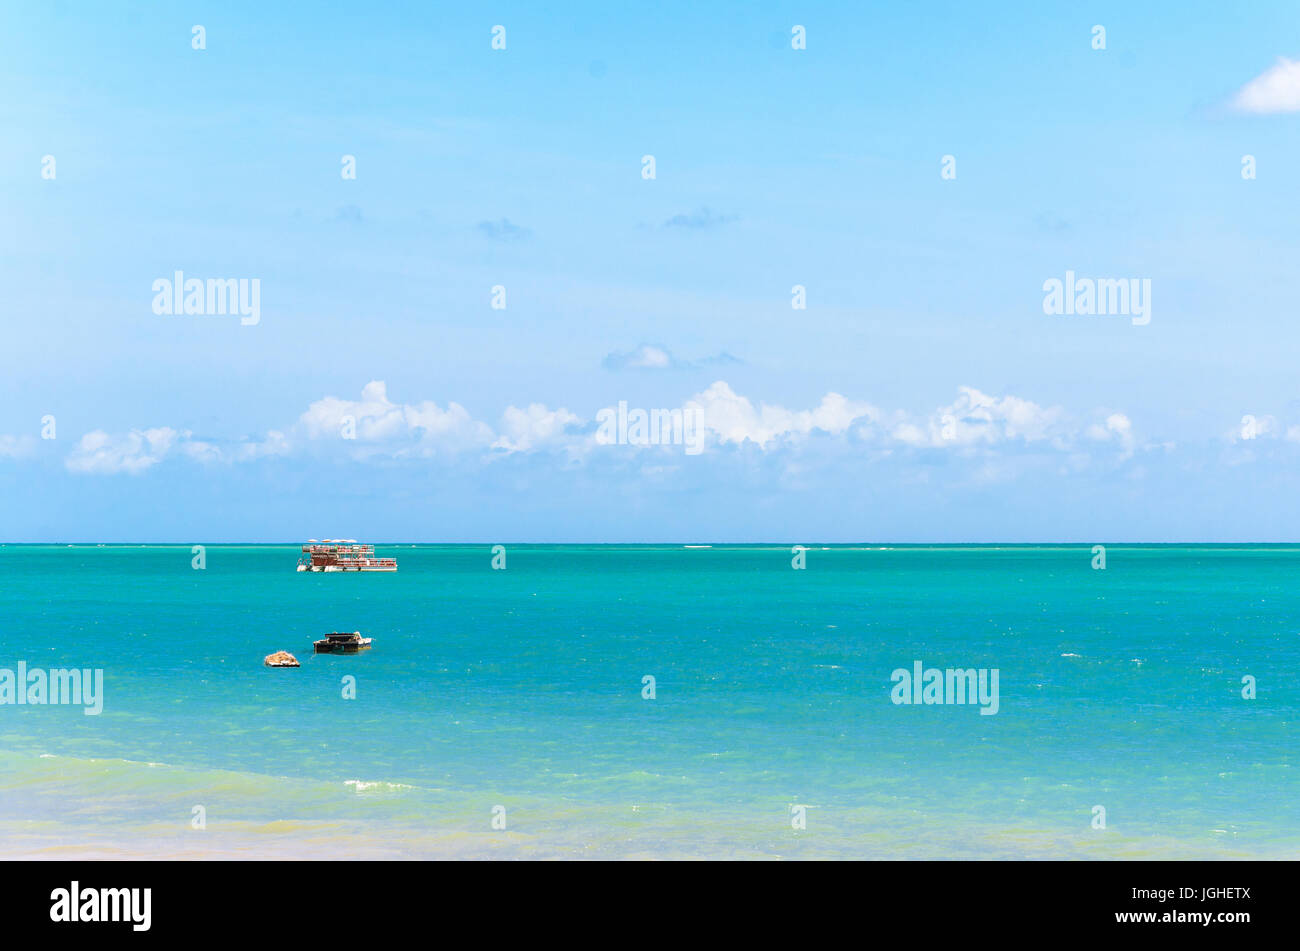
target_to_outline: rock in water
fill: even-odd
[[[299,667],[300,663],[291,653],[281,650],[267,656],[264,660],[264,665],[270,667]]]

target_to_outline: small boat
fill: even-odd
[[[372,638],[362,637],[359,632],[336,632],[329,634],[326,638],[314,641],[314,653],[351,654],[370,649],[372,642]]]

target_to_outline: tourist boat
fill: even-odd
[[[361,636],[359,632],[330,633],[326,638],[314,641],[314,653],[352,654],[371,648],[372,638]]]
[[[355,540],[335,540],[325,539],[322,543],[312,539],[302,547],[302,554],[298,562],[297,571],[326,572],[355,571],[397,571],[397,559],[390,557],[376,557],[373,545],[357,544]]]

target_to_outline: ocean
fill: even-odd
[[[376,545],[400,562],[396,574],[297,574],[298,546],[207,545],[201,571],[189,546],[0,545],[0,669],[103,669],[102,713],[88,717],[79,705],[0,704],[0,857],[379,858],[1292,858],[1300,854],[1300,790],[1294,768],[1300,701],[1300,546],[1107,546],[1103,571],[1089,546],[810,546],[798,571],[789,545],[506,546],[506,568],[493,570],[491,546]],[[997,671],[997,713],[971,703],[896,703],[894,671],[927,668]],[[373,636],[373,650],[354,656],[313,656],[311,642],[334,630]],[[279,649],[296,654],[300,669],[266,669],[262,658]]]

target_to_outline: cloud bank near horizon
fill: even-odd
[[[187,460],[204,465],[236,465],[269,458],[303,456],[317,460],[393,464],[425,460],[485,465],[507,456],[555,456],[567,464],[581,464],[597,454],[619,452],[657,464],[681,453],[680,438],[609,446],[598,439],[597,411],[588,416],[540,402],[506,407],[495,422],[476,418],[460,402],[394,402],[383,380],[367,382],[356,399],[330,395],[315,400],[290,423],[254,438],[225,441],[196,437],[191,430],[171,425],[146,426],[112,434],[99,429],[84,434],[62,461],[68,471],[84,475],[139,475],[169,461]],[[1117,465],[1144,451],[1172,449],[1171,444],[1142,441],[1128,415],[1110,408],[1083,415],[1011,394],[993,395],[963,384],[951,402],[919,415],[828,392],[812,407],[798,408],[754,400],[735,391],[727,381],[719,380],[675,405],[661,408],[695,414],[703,455],[746,451],[794,459],[805,453],[836,450],[850,457],[915,456],[948,453],[961,458],[1034,455],[1058,457],[1074,467],[1097,457]],[[17,461],[34,456],[34,440],[0,436],[0,456]],[[1266,423],[1259,428],[1260,437],[1272,435],[1278,425]]]

